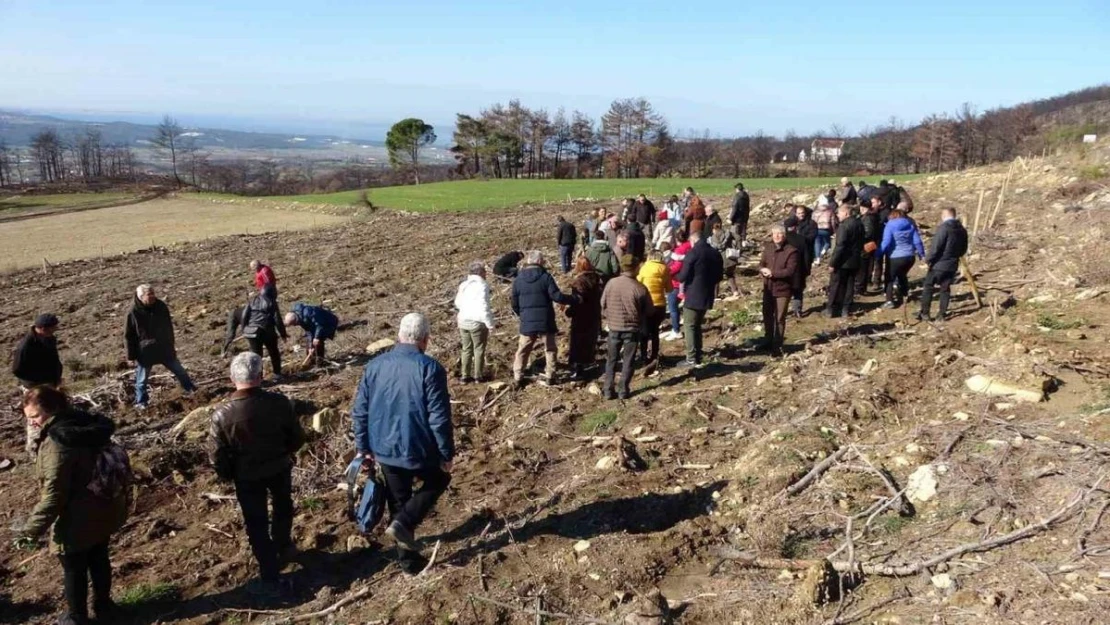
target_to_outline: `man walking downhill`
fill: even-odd
[[[426,317],[419,313],[408,313],[400,322],[397,347],[371,360],[365,369],[351,411],[356,451],[367,460],[380,465],[386,484],[387,503],[391,519],[385,533],[397,546],[401,554],[401,567],[411,575],[423,569],[423,560],[414,536],[415,532],[450,483],[455,448],[446,370],[439,362],[425,354],[430,338],[430,327]],[[421,482],[419,489],[412,491],[415,479]]]
[[[275,292],[271,286],[266,286],[249,300],[242,312],[242,334],[248,341],[250,351],[261,356],[264,348],[268,352],[271,361],[273,377],[275,381],[282,377],[282,362],[278,340],[287,341],[288,335],[276,299]]]
[[[772,239],[764,248],[760,264],[760,273],[764,281],[762,308],[766,348],[776,355],[781,354],[784,338],[788,305],[792,296],[797,273],[801,263],[799,250],[786,242],[786,228],[776,223],[772,228]]]
[[[58,351],[55,333],[59,324],[58,317],[49,313],[43,313],[36,318],[30,330],[19,342],[13,352],[11,372],[18,380],[23,393],[36,386],[46,385],[56,388],[61,386],[63,367]],[[33,458],[40,431],[29,419],[26,424],[26,448]]]
[[[563,216],[558,216],[557,220],[558,228],[557,239],[560,255],[560,259],[563,273],[569,273],[571,269],[575,247],[577,243],[577,233],[573,224],[565,220]]]
[[[234,484],[251,550],[259,566],[260,576],[251,586],[251,591],[264,596],[275,596],[280,593],[279,577],[282,561],[291,557],[294,549],[291,535],[294,511],[292,496],[292,470],[295,460],[294,456],[304,443],[305,435],[288,398],[281,394],[261,390],[263,367],[261,357],[253,352],[237,354],[230,365],[230,378],[236,389],[229,399],[213,412],[209,436],[209,457],[218,477]],[[271,519],[267,510],[268,501],[272,503],[273,514]]]
[[[570,305],[578,302],[578,298],[572,294],[565,294],[560,291],[553,278],[545,268],[543,254],[537,250],[528,251],[525,264],[512,284],[511,307],[520,319],[518,348],[514,360],[514,381],[520,387],[523,383],[523,376],[531,352],[542,340],[545,351],[545,375],[538,379],[541,385],[555,384],[557,354],[556,337],[557,330],[554,304]]]
[[[966,254],[968,246],[968,232],[957,217],[956,208],[945,208],[942,212],[942,222],[934,235],[926,261],[928,265],[928,271],[924,280],[921,301],[921,310],[917,316],[919,320],[934,320],[930,312],[934,288],[939,285],[940,291],[940,301],[938,315],[935,320],[943,321],[946,316],[950,298],[950,288],[958,270],[960,259]]]
[[[149,399],[147,382],[152,368],[159,364],[170,370],[186,393],[192,393],[196,387],[177,357],[173,322],[169,308],[163,301],[157,298],[154,289],[148,284],[137,286],[134,302],[125,324],[125,338],[128,362],[136,367],[135,382],[135,407],[141,410],[147,407]]]
[[[330,311],[322,307],[309,305],[301,302],[297,302],[293,304],[291,312],[285,315],[284,321],[285,327],[301,327],[304,332],[307,354],[302,366],[306,366],[312,362],[324,363],[326,355],[326,341],[334,339],[339,323],[338,317]]]
[[[603,391],[603,397],[608,400],[617,398],[624,400],[629,397],[634,361],[644,326],[652,312],[653,306],[648,291],[636,278],[639,262],[631,254],[621,258],[621,274],[606,285],[602,295],[602,318],[608,330],[607,344],[608,348]],[[618,358],[621,362],[621,383],[618,391],[614,395],[614,379]]]
[[[735,190],[730,216],[731,229],[737,247],[742,250],[746,239],[748,223],[750,218],[750,197],[744,188],[743,183],[736,183]]]
[[[701,366],[703,351],[703,326],[706,314],[714,305],[717,287],[723,276],[723,260],[720,254],[708,245],[699,229],[690,233],[690,240],[692,247],[683,260],[681,269],[675,279],[682,285],[684,294],[683,320],[686,349],[686,358],[680,366],[688,367]]]
[[[829,259],[830,277],[828,292],[828,300],[824,315],[830,318],[838,315],[849,316],[854,294],[854,282],[860,265],[864,242],[863,227],[858,217],[852,216],[850,206],[843,203],[838,209],[840,224],[836,232],[834,247]]]
[[[495,325],[490,306],[490,292],[486,277],[485,265],[480,261],[475,261],[470,264],[467,277],[459,286],[455,300],[455,306],[458,311],[457,322],[461,338],[461,380],[464,384],[485,380],[485,352],[490,332],[494,329]]]

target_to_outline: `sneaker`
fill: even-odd
[[[884,309],[893,309],[897,308],[897,305],[892,301],[889,300],[883,303],[882,308]]]
[[[685,359],[679,363],[675,366],[682,368],[695,368],[699,366],[699,363],[691,359]]]
[[[98,622],[108,622],[119,615],[121,611],[118,605],[110,599],[106,601],[98,601],[94,602],[94,609],[95,617]]]
[[[145,403],[138,403],[134,404],[134,406],[135,410],[140,411],[144,411],[148,409],[148,403],[143,402]]]
[[[603,398],[607,401],[612,401],[617,399],[617,395],[611,390],[607,390],[602,393]]]
[[[545,375],[541,375],[537,377],[536,381],[539,386],[548,387],[552,386],[554,383],[553,379]]]
[[[400,550],[398,562],[400,567],[404,573],[410,576],[418,575],[428,565],[428,560],[417,552]]]
[[[407,551],[416,552],[420,551],[419,547],[415,542],[412,532],[403,526],[399,522],[393,521],[384,532],[401,549]]]

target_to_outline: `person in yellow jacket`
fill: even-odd
[[[642,264],[637,275],[637,279],[648,291],[652,301],[653,309],[646,319],[645,328],[640,344],[640,358],[646,363],[656,363],[659,357],[660,349],[660,326],[667,316],[667,294],[673,289],[670,271],[663,261],[663,253],[658,250],[652,250],[648,255],[648,260]],[[647,357],[649,340],[651,345],[651,358]]]

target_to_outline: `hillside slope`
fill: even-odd
[[[675,623],[1024,622],[1097,623],[1110,607],[1103,571],[1110,571],[1106,478],[1110,465],[1110,345],[1108,339],[1110,192],[1107,179],[1081,180],[1077,173],[1110,163],[1105,142],[1089,155],[1018,162],[995,225],[977,236],[970,259],[987,306],[976,309],[965,284],[957,285],[952,319],[946,324],[917,323],[869,296],[852,320],[827,320],[815,314],[828,274],[815,271],[805,319],[787,324],[788,356],[776,360],[754,350],[749,339],[758,334],[759,282],[751,265],[743,271],[741,300],[719,303],[707,326],[711,365],[694,371],[665,367],[656,378],[638,374],[628,403],[605,402],[580,384],[510,390],[450,383],[460,453],[452,486],[420,533],[427,554],[438,544],[436,563],[416,580],[400,574],[391,551],[355,535],[335,485],[351,449],[345,430],[313,437],[293,475],[299,509],[293,533],[303,553],[287,571],[294,588],[287,602],[261,605],[242,589],[254,570],[235,503],[206,495],[227,492],[204,463],[202,427],[174,438],[168,429],[189,411],[225,397],[230,390],[218,352],[225,314],[248,290],[247,259],[266,258],[278,272],[285,307],[298,300],[328,303],[345,324],[331,349],[332,368],[292,374],[281,386],[305,418],[321,408],[348,409],[370,341],[393,336],[402,313],[422,309],[434,319],[431,354],[453,370],[459,353],[451,301],[469,260],[493,260],[512,246],[555,252],[553,219],[536,219],[537,207],[484,214],[417,216],[384,212],[338,229],[235,237],[54,268],[50,276],[31,270],[0,277],[0,339],[10,345],[42,309],[59,313],[68,383],[115,417],[141,477],[135,513],[113,547],[119,597],[144,584],[171,583],[181,600],[135,602],[125,622],[273,622],[326,609],[354,593],[358,596],[320,621],[398,623],[534,623],[537,606],[551,615],[542,622]],[[188,398],[159,377],[151,411],[139,414],[127,407],[130,379],[120,350],[122,325],[135,283],[155,283],[175,312],[181,356],[203,390]],[[0,553],[5,582],[0,613],[14,622],[45,623],[61,601],[57,561],[14,550],[6,541]],[[922,179],[911,185],[922,227],[934,227],[942,206],[958,206],[970,228],[982,189],[984,212],[994,205],[1008,168],[996,167]],[[0,455],[16,460],[16,468],[1,474],[0,503],[11,521],[33,505],[36,480],[21,450],[22,424],[13,412],[0,425]],[[500,327],[490,342],[495,379],[507,380],[516,338],[505,285],[497,285],[493,301]],[[1027,403],[973,393],[964,384],[974,374],[1049,394],[1047,402]],[[755,232],[766,231],[782,201],[811,190],[756,192]],[[622,437],[648,466],[642,471],[621,470]],[[835,575],[816,565],[826,556],[846,570],[861,562],[864,575]],[[815,605],[820,577],[843,601]],[[681,342],[664,344],[668,364],[679,359]]]

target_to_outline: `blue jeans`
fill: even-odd
[[[562,269],[564,273],[569,273],[571,269],[574,246],[572,245],[560,245],[559,250]]]
[[[820,258],[824,252],[831,248],[831,231],[818,228],[814,245],[815,258]]]
[[[674,333],[678,333],[680,330],[680,311],[678,303],[678,289],[674,289],[667,294],[667,309],[670,316],[671,324],[671,328]]]
[[[147,382],[154,364],[162,364],[175,376],[179,383],[186,392],[191,392],[197,389],[188,374],[176,357],[163,362],[146,365],[138,363],[136,367],[135,382],[135,404],[144,405],[149,401],[148,387]]]

